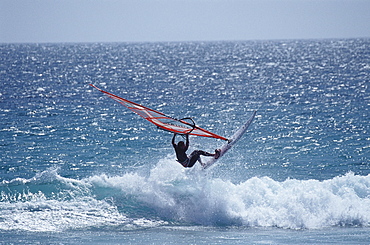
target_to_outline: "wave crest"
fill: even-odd
[[[315,229],[334,226],[370,226],[370,175],[361,176],[351,173],[323,181],[289,179],[280,182],[267,177],[254,177],[239,183],[234,183],[230,180],[212,177],[210,171],[202,171],[198,168],[185,169],[171,159],[163,159],[146,173],[132,172],[117,176],[102,174],[79,180],[59,176],[56,169],[51,169],[28,180],[14,180],[1,184],[0,221],[0,230],[57,231],[106,227],[118,229],[134,229],[172,224],[192,224],[214,226],[274,227],[293,229]]]

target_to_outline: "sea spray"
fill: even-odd
[[[236,184],[227,179],[215,178],[196,167],[192,169],[185,169],[173,159],[165,158],[152,167],[148,173],[138,172],[129,172],[122,175],[114,175],[100,174],[79,180],[60,176],[54,167],[36,175],[32,179],[20,181],[19,179],[2,184],[0,213],[2,218],[0,228],[5,230],[62,231],[62,230],[99,227],[119,227],[123,229],[162,225],[170,223],[195,224],[217,226],[275,227],[294,229],[315,229],[336,226],[370,226],[370,175],[361,176],[350,173],[324,181],[288,179],[280,182],[267,177],[254,177]]]
[[[124,195],[128,195],[163,219],[173,222],[181,222],[205,225],[236,225],[258,227],[278,227],[295,229],[318,228],[334,226],[368,226],[370,221],[370,176],[359,176],[349,173],[347,175],[324,181],[312,180],[301,180],[289,179],[279,182],[267,177],[254,177],[237,184],[227,179],[214,178],[197,170],[186,170],[173,161],[165,159],[153,168],[148,176],[142,176],[132,173],[128,173],[120,177],[94,176],[94,185],[101,185],[95,179],[100,179],[105,187],[117,188]]]

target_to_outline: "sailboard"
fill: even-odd
[[[229,139],[220,149],[220,154],[218,158],[216,159],[215,157],[209,158],[206,160],[208,161],[202,160],[203,164],[202,163],[203,169],[204,169],[208,168],[221,158],[222,156],[236,144],[244,134],[245,133],[252,122],[255,116],[257,111],[254,111],[252,115],[250,117]]]
[[[198,136],[214,138],[224,140],[229,140],[226,138],[199,127],[195,125],[194,121],[190,118],[177,119],[166,115],[158,111],[149,108],[134,102],[128,100],[103,90],[99,88],[92,84],[89,85],[100,91],[112,99],[118,102],[124,106],[158,127],[158,128],[175,133],[182,134],[186,134]]]

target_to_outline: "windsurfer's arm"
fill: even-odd
[[[190,135],[186,134],[186,149],[188,149],[189,145],[189,136]]]
[[[178,134],[174,133],[174,135],[172,139],[172,145],[175,147],[176,146],[175,141],[176,135]]]

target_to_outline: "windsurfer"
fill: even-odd
[[[172,144],[175,150],[177,158],[177,161],[185,167],[189,167],[187,168],[193,167],[196,162],[198,160],[203,167],[203,164],[200,157],[201,155],[206,156],[212,156],[216,158],[217,159],[220,155],[220,150],[216,149],[214,154],[210,153],[200,150],[196,150],[192,152],[189,156],[185,153],[188,149],[189,145],[189,136],[190,135],[186,134],[186,143],[183,142],[185,141],[179,141],[176,145],[175,140],[177,134],[175,133],[172,139]]]

